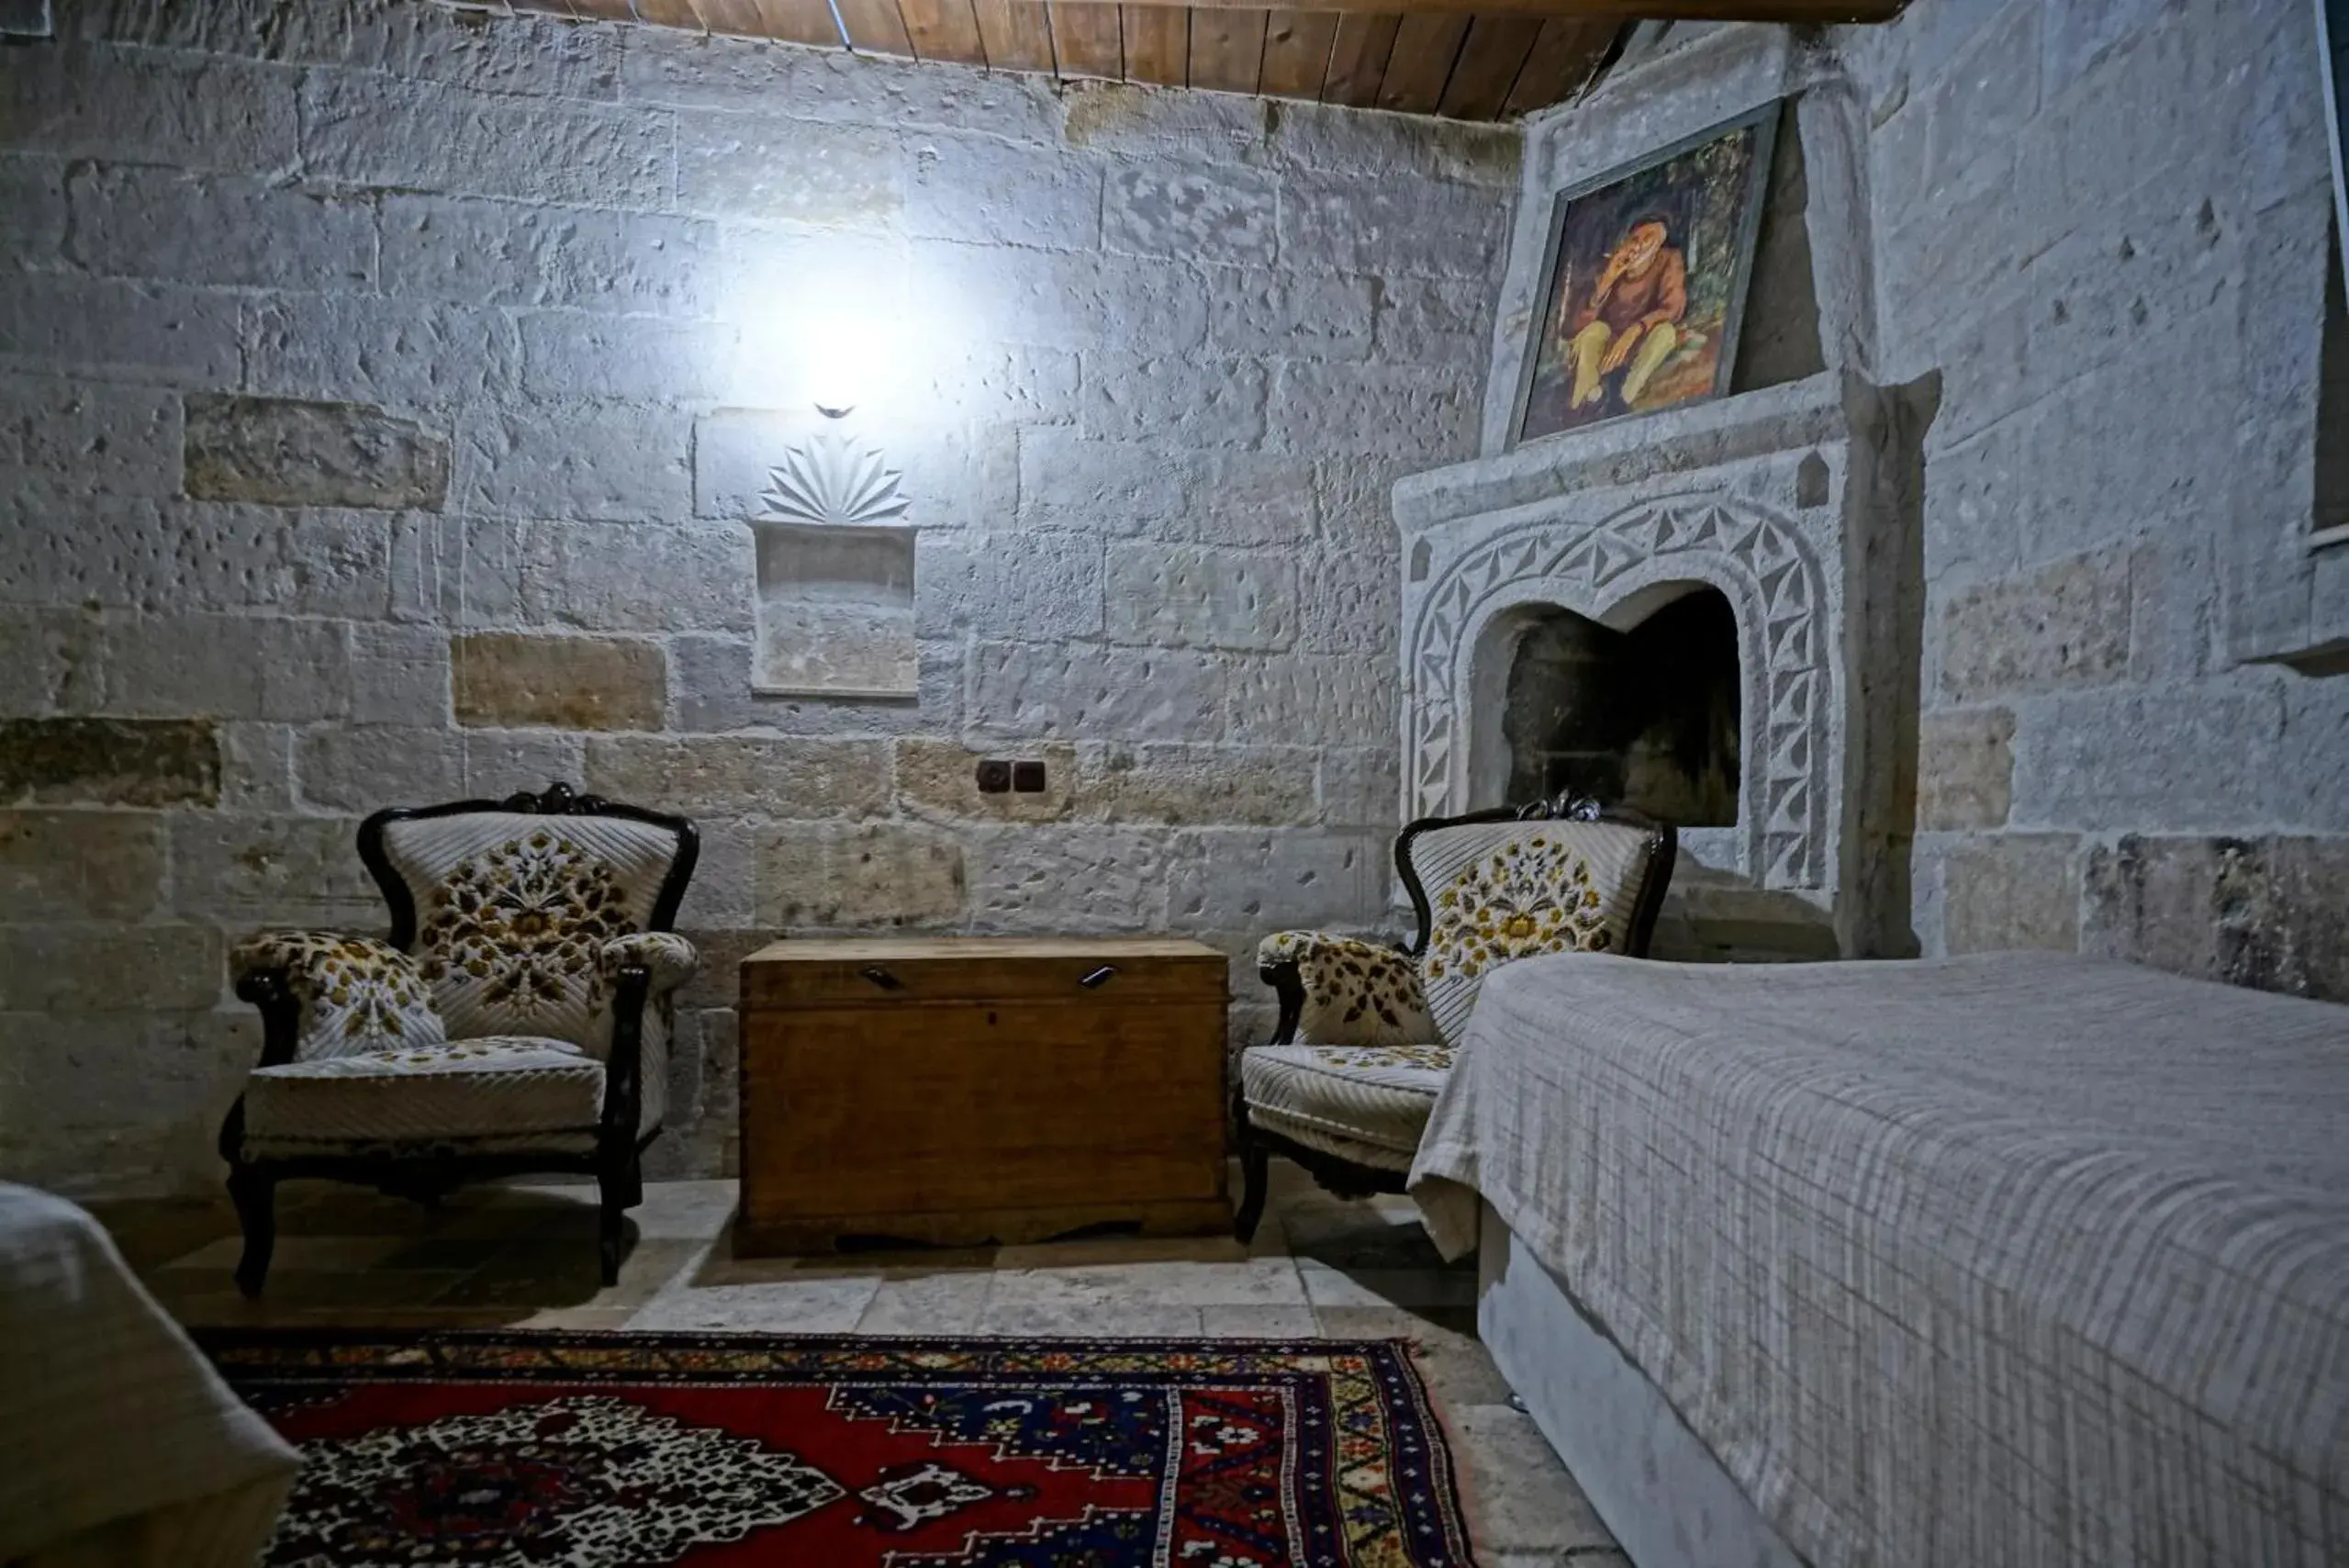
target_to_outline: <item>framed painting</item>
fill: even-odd
[[[1555,198],[1533,326],[1512,423],[1512,444],[1722,395],[1731,378],[1781,105],[1776,101],[1560,193]]]

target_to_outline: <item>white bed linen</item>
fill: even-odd
[[[1413,1188],[1438,1245],[1454,1255],[1475,1244],[1478,1193],[1656,1385],[1794,1548],[1822,1568],[1845,1564],[2334,1563],[2349,1561],[2349,1010],[2054,955],[2004,954],[1935,962],[1739,968],[1572,956],[1519,961],[1490,977],[1415,1166]]]
[[[30,1189],[0,1182],[0,1562],[46,1568],[248,1568],[268,1539],[298,1467],[298,1453],[237,1398],[188,1338],[138,1284],[102,1227],[70,1202]]]

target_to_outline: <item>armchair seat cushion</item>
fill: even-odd
[[[249,1157],[498,1140],[501,1147],[592,1147],[603,1105],[604,1066],[572,1043],[553,1038],[508,1036],[453,1040],[368,1054],[315,1058],[258,1069],[250,1076],[245,1096],[244,1153]]]
[[[1247,1049],[1240,1057],[1243,1092],[1251,1124],[1308,1146],[1382,1169],[1409,1170],[1433,1106],[1454,1059],[1453,1047],[1437,1044],[1374,1047],[1280,1045]]]

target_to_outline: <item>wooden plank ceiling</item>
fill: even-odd
[[[1456,13],[1366,13],[1037,0],[523,0],[534,8],[588,18],[620,19],[1019,72],[1234,92],[1481,120],[1513,118],[1572,97],[1598,74],[1623,25],[1620,19]]]
[[[513,5],[585,18],[618,19],[1010,71],[1259,95],[1473,120],[1508,119],[1573,97],[1605,69],[1629,18],[1645,16],[1804,22],[1881,20],[1897,13],[1907,0],[1413,0],[1407,12],[1266,9],[1235,0],[512,0]]]

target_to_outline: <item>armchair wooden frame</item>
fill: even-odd
[[[230,1168],[227,1185],[243,1232],[244,1249],[234,1277],[247,1297],[260,1294],[274,1253],[275,1187],[285,1179],[320,1178],[356,1182],[431,1205],[460,1185],[519,1174],[547,1172],[592,1175],[599,1186],[599,1261],[603,1283],[615,1283],[624,1235],[624,1211],[642,1203],[641,1155],[661,1128],[639,1132],[643,1014],[652,977],[643,966],[629,965],[614,978],[611,1048],[606,1060],[604,1100],[593,1151],[476,1153],[424,1145],[412,1151],[247,1159],[242,1156],[245,1108],[241,1092],[221,1125],[217,1148]],[[690,820],[604,800],[556,782],[542,792],[376,812],[362,823],[356,839],[360,857],[383,893],[390,916],[389,945],[406,953],[417,938],[415,897],[384,849],[385,830],[395,823],[482,812],[628,818],[673,832],[677,846],[643,929],[669,932],[699,857],[698,830]],[[300,1006],[284,969],[262,969],[241,977],[236,993],[261,1012],[263,1025],[263,1068],[293,1062],[300,1029]]]
[[[1457,826],[1512,821],[1554,821],[1618,823],[1646,832],[1650,846],[1645,879],[1636,898],[1623,954],[1645,958],[1677,856],[1676,829],[1625,808],[1603,806],[1594,800],[1562,795],[1549,801],[1413,822],[1398,835],[1393,853],[1397,870],[1417,918],[1415,937],[1397,948],[1415,960],[1424,954],[1432,933],[1433,913],[1428,893],[1414,868],[1409,853],[1412,843],[1422,834]],[[1270,1157],[1278,1153],[1300,1166],[1324,1189],[1343,1199],[1405,1192],[1408,1173],[1349,1159],[1253,1125],[1246,1099],[1244,1075],[1235,1074],[1233,1103],[1237,1152],[1242,1164],[1245,1195],[1235,1217],[1235,1233],[1243,1242],[1252,1238],[1266,1205]],[[1307,997],[1299,966],[1293,959],[1260,966],[1259,976],[1275,991],[1280,1012],[1270,1047],[1293,1043]]]

